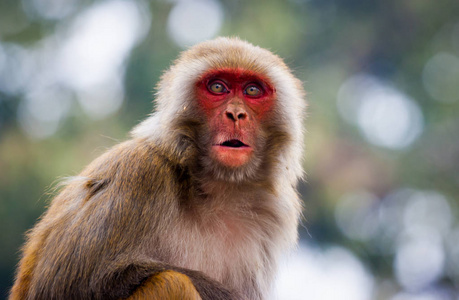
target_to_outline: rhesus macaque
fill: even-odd
[[[301,161],[303,144],[302,122],[305,106],[302,85],[278,56],[236,38],[219,38],[195,46],[184,52],[171,68],[161,77],[156,98],[157,111],[133,130],[131,139],[113,148],[94,161],[79,175],[69,180],[38,223],[29,233],[10,298],[18,299],[266,299],[270,293],[279,255],[296,244],[301,205],[295,186],[302,173]]]

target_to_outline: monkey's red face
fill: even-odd
[[[207,72],[198,83],[197,90],[199,105],[204,112],[211,130],[210,156],[225,166],[234,168],[244,165],[249,162],[256,148],[257,136],[260,125],[268,116],[273,107],[275,90],[263,76],[254,72],[240,69],[221,69]]]

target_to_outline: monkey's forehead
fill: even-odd
[[[203,73],[211,69],[243,69],[248,70],[270,77],[270,72],[275,68],[285,72],[290,73],[288,68],[281,58],[267,50],[236,38],[227,38],[221,37],[216,39],[198,44],[192,47],[188,50],[184,52],[176,63],[177,67],[184,64],[190,64],[194,65],[195,69],[199,73]]]

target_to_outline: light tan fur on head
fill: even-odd
[[[188,113],[194,104],[188,100],[194,98],[194,90],[196,81],[208,70],[226,68],[240,68],[250,70],[265,75],[272,83],[276,90],[277,98],[275,110],[276,123],[283,127],[289,134],[292,140],[279,158],[281,167],[277,171],[287,175],[289,183],[295,185],[297,181],[303,174],[302,166],[303,142],[303,122],[306,105],[304,98],[305,94],[300,81],[292,75],[291,71],[280,58],[267,50],[253,45],[237,38],[227,38],[221,37],[214,40],[201,43],[184,52],[170,69],[163,75],[158,87],[157,96],[155,101],[157,106],[156,112],[149,118],[135,128],[132,133],[134,137],[168,139],[175,127],[172,123],[177,117]]]

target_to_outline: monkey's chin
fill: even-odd
[[[212,156],[218,161],[226,167],[235,168],[242,166],[249,162],[253,152],[252,148],[247,146],[245,147],[231,147],[219,145],[212,145]]]

